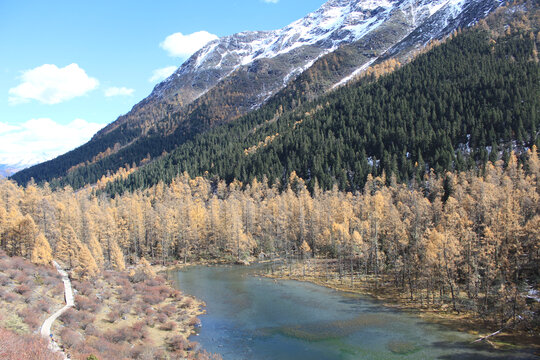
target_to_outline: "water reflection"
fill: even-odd
[[[202,316],[202,326],[198,336],[191,340],[199,342],[207,351],[220,353],[225,360],[307,359],[311,360],[356,359],[463,359],[471,358],[486,359],[527,359],[535,357],[528,353],[515,353],[495,352],[480,346],[472,346],[470,335],[453,331],[441,326],[427,323],[409,314],[385,307],[379,303],[368,298],[354,294],[347,294],[311,284],[294,281],[278,281],[252,276],[257,269],[241,267],[194,267],[174,274],[177,286],[185,292],[202,299],[207,303],[207,314]]]

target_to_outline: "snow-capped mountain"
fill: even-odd
[[[45,154],[38,154],[31,156],[24,156],[21,158],[15,158],[8,156],[0,156],[0,177],[7,177],[12,175],[19,171],[40,163],[42,163],[52,158],[52,156]]]
[[[397,55],[425,44],[432,39],[442,38],[458,28],[473,24],[502,4],[502,0],[330,0],[314,12],[280,30],[270,31],[250,31],[227,36],[211,42],[198,51],[183,64],[167,79],[156,86],[150,96],[135,106],[132,111],[101,131],[106,133],[125,123],[133,125],[155,121],[188,105],[227,79],[238,77],[240,72],[249,77],[251,91],[247,92],[239,113],[244,113],[258,106],[308,68],[318,59],[343,45],[358,43],[360,53],[356,59],[350,59],[352,67],[343,71],[350,72],[341,79],[341,83],[346,82],[352,73],[358,73],[387,53]],[[234,81],[226,86],[235,86]]]
[[[151,94],[133,107],[131,111],[101,130],[86,144],[62,156],[18,173],[16,178],[45,181],[70,175],[77,178],[85,178],[84,169],[92,166],[92,181],[127,164],[138,166],[158,157],[214,126],[230,122],[260,107],[281,90],[281,95],[275,98],[279,108],[295,107],[349,81],[373,64],[392,58],[402,62],[414,54],[431,40],[443,38],[457,29],[472,25],[503,4],[503,0],[329,0],[317,10],[281,29],[272,31],[247,31],[221,38],[209,43],[190,57],[166,80],[155,86]],[[269,121],[277,114],[272,110]]]

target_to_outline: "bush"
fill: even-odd
[[[86,330],[88,326],[94,323],[96,317],[93,313],[85,311],[79,311],[75,314],[77,315],[78,324],[81,329]]]
[[[161,308],[161,312],[165,313],[166,315],[170,317],[174,314],[176,313],[177,309],[175,305],[171,304],[170,304]]]
[[[29,281],[32,282],[32,281],[25,273],[21,272],[17,274],[14,279],[15,281],[21,284],[26,284],[27,286]]]
[[[13,293],[9,292],[7,293],[5,293],[2,298],[7,302],[11,303],[15,301],[17,299],[17,295]]]
[[[49,313],[51,305],[49,300],[45,299],[41,299],[43,300],[39,300],[35,306],[35,310],[40,312],[44,312]]]
[[[60,355],[52,352],[48,349],[48,344],[46,340],[37,335],[18,335],[5,329],[0,328],[0,358],[4,360],[57,360],[61,359]],[[24,352],[20,350],[24,348]]]
[[[186,297],[183,301],[181,305],[182,308],[188,308],[192,307],[194,300],[190,297]]]
[[[79,318],[78,318],[76,309],[70,308],[62,314],[59,318],[59,320],[63,322],[67,327],[73,327],[77,326],[77,322]]]
[[[194,317],[189,320],[188,325],[191,326],[197,327],[201,325],[200,319],[196,318],[198,317]]]
[[[107,315],[107,319],[110,323],[114,323],[120,319],[121,315],[119,311],[120,310],[114,309],[116,310],[111,310]]]
[[[11,280],[14,280],[15,278],[19,273],[18,271],[14,269],[11,269],[6,272],[6,273]]]
[[[159,329],[165,331],[172,331],[176,329],[177,328],[177,324],[175,322],[171,321],[164,323],[163,325],[159,326]]]
[[[29,327],[34,330],[39,328],[41,324],[41,322],[40,318],[35,310],[35,309],[26,308],[24,309],[19,311],[18,314]]]
[[[44,284],[48,286],[52,286],[60,283],[60,279],[56,276],[52,276],[47,274],[48,275],[42,275],[42,279]]]
[[[83,340],[80,334],[79,334],[71,329],[67,328],[63,328],[60,333],[61,338],[64,345],[69,348],[76,348],[80,345],[82,344]]]
[[[13,257],[11,260],[11,267],[14,269],[21,271],[32,265],[31,263],[24,259],[20,257]]]
[[[88,297],[93,294],[94,287],[90,282],[86,281],[81,281],[83,282],[73,282],[73,287],[76,288],[80,295],[82,295]]]
[[[144,295],[143,294],[142,299],[143,301],[148,304],[155,305],[160,303],[165,299],[158,293],[148,293]]]
[[[189,344],[187,340],[181,335],[175,335],[171,337],[170,337],[167,342],[169,349],[173,352],[179,352],[183,351],[188,348]]]
[[[77,295],[75,297],[75,304],[77,309],[80,310],[86,311],[90,311],[95,313],[98,312],[101,307],[101,304],[99,303],[97,298],[90,298],[85,296]]]
[[[144,323],[141,327],[140,325],[129,327],[125,327],[115,330],[108,331],[104,335],[106,339],[114,343],[118,343],[125,342],[132,343],[136,340],[148,337],[148,334],[144,328]]]
[[[123,287],[119,296],[119,297],[122,301],[126,302],[130,300],[135,297],[135,293],[131,284],[129,286]]]
[[[163,324],[168,321],[169,317],[166,314],[162,313],[158,313],[156,317],[156,319],[158,322]]]
[[[58,282],[54,287],[51,292],[55,297],[59,297],[64,295],[64,291],[65,291],[63,282]]]
[[[8,276],[6,276],[2,274],[0,274],[0,286],[6,286],[12,283]]]
[[[85,329],[85,333],[87,337],[89,336],[93,336],[97,337],[101,335],[102,333],[100,329],[99,329],[92,323],[93,324],[88,324]]]

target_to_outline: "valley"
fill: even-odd
[[[0,165],[0,358],[45,360],[68,357],[76,360],[137,359],[536,359],[540,353],[540,130],[540,13],[538,1],[458,0],[329,0],[316,10],[276,31],[245,31],[212,39],[182,61],[181,65],[129,111],[98,131],[90,141],[60,156],[11,174],[16,164]],[[64,283],[72,282],[74,296],[64,295]],[[2,122],[0,132],[16,128]],[[131,96],[135,89],[115,89]],[[28,349],[18,356],[17,347]],[[279,1],[264,1],[266,7]]]

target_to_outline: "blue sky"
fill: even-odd
[[[247,30],[270,30],[280,28],[318,8],[325,0],[206,0],[192,1],[178,0],[128,1],[124,0],[86,1],[0,0],[0,158],[0,164],[10,164],[54,157],[85,142],[102,126],[113,121],[120,115],[129,111],[133,105],[148,95],[161,78],[183,63],[192,51],[209,39]]]

